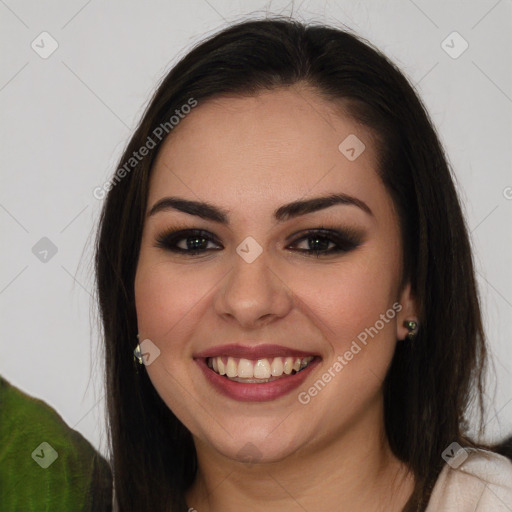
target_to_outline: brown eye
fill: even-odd
[[[295,250],[317,256],[328,255],[338,253],[348,252],[354,249],[361,244],[361,236],[355,232],[349,231],[341,231],[325,229],[308,230],[305,235],[295,240],[292,245],[295,246],[300,242],[306,242],[307,248],[303,249],[295,249]]]
[[[217,249],[208,248],[209,243],[217,243],[213,237],[208,232],[201,230],[178,230],[165,233],[157,238],[156,246],[173,252],[186,254],[189,255],[194,255]]]

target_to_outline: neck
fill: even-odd
[[[321,510],[325,512],[397,512],[402,511],[414,488],[414,478],[405,465],[394,456],[385,437],[382,414],[369,411],[358,423],[328,439],[323,439],[310,443],[281,461],[262,464],[250,464],[237,462],[222,456],[211,447],[196,439],[196,448],[198,459],[198,475],[193,485],[186,494],[187,504],[199,512],[238,512],[242,509],[260,512],[271,510],[286,512],[302,510]]]

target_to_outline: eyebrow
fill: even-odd
[[[337,205],[349,205],[358,207],[369,215],[374,216],[372,211],[364,201],[346,194],[340,193],[303,200],[295,201],[277,208],[274,212],[273,216],[277,222],[281,222],[304,215],[325,209]],[[177,197],[164,197],[155,203],[149,212],[148,217],[152,216],[159,212],[174,210],[197,216],[204,219],[223,224],[229,225],[229,212],[210,203],[190,200]]]

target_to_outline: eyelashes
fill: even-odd
[[[198,229],[191,229],[175,230],[171,229],[171,230],[157,237],[156,247],[178,253],[184,253],[188,255],[195,255],[206,251],[217,250],[222,250],[218,248],[214,249],[206,249],[206,247],[209,243],[213,243],[217,245],[221,245],[213,235],[206,231]],[[181,248],[176,245],[183,240],[187,241],[187,249]],[[190,249],[188,242],[192,240],[192,246],[197,247]],[[196,248],[199,246],[204,246],[201,248]]]
[[[321,227],[304,231],[286,247],[306,246],[306,248],[296,248],[291,250],[310,256],[320,257],[347,253],[357,248],[362,242],[363,237],[361,232],[353,228],[344,228],[340,230],[335,228]],[[199,229],[178,229],[172,228],[157,236],[155,246],[178,255],[188,257],[199,256],[214,251],[219,251],[223,249],[221,242],[210,232]]]

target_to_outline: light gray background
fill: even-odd
[[[244,17],[294,13],[299,19],[347,25],[368,39],[393,59],[416,85],[433,118],[456,174],[472,237],[486,325],[496,373],[489,389],[488,437],[495,439],[512,432],[512,241],[510,223],[512,216],[512,68],[509,61],[512,48],[512,5],[510,0],[452,1],[361,1],[349,0],[305,2],[204,0],[179,1],[26,1],[0,0],[2,63],[0,74],[2,177],[0,208],[2,243],[0,279],[1,343],[0,373],[12,383],[53,406],[69,424],[105,453],[104,400],[92,267],[92,236],[102,203],[91,192],[110,176],[157,82],[181,54],[206,35]],[[440,45],[455,30],[470,44],[464,53],[454,60]],[[31,250],[42,237],[48,237],[59,251],[45,262],[40,261]],[[37,37],[46,30],[60,46],[45,60],[31,48],[32,41],[48,49],[50,40]],[[452,38],[445,43],[460,51],[462,42]]]

